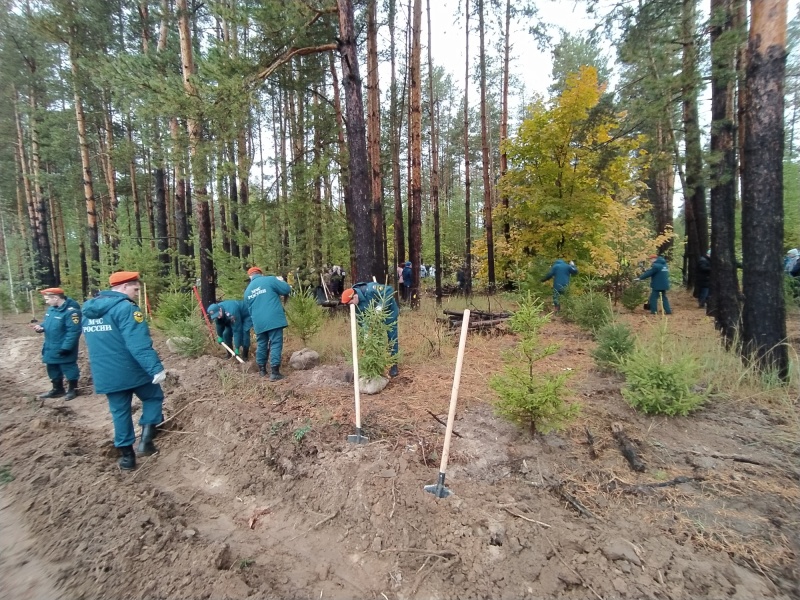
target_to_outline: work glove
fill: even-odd
[[[223,339],[222,337],[218,337],[217,339],[217,343],[222,344],[224,340]]]
[[[63,357],[68,356],[71,352],[71,350],[65,349],[59,349],[58,354],[59,357]]]
[[[574,261],[570,261],[569,264],[571,266],[575,266],[575,265]]]
[[[155,384],[159,384],[163,383],[166,379],[166,373],[165,371],[161,371],[153,377],[152,383]]]
[[[235,355],[238,356],[239,356],[239,350],[238,348],[234,350]]]

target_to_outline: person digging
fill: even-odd
[[[356,308],[356,313],[360,314],[370,306],[384,313],[384,322],[388,327],[388,340],[391,347],[391,355],[395,361],[389,371],[389,377],[395,378],[399,373],[396,358],[399,350],[398,335],[398,325],[399,309],[392,286],[371,282],[356,283],[352,288],[345,289],[341,297],[341,303],[347,305],[353,304]]]
[[[245,361],[249,359],[250,341],[250,331],[252,324],[246,304],[239,300],[227,300],[212,304],[207,309],[208,317],[215,323],[217,335],[217,343],[224,343],[234,350],[235,355],[239,356]],[[226,358],[231,357],[226,351]]]

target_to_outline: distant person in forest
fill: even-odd
[[[102,291],[84,304],[82,326],[89,353],[95,392],[107,396],[114,427],[114,445],[120,449],[122,455],[118,462],[121,469],[130,470],[136,468],[136,454],[133,449],[135,438],[131,406],[134,393],[140,398],[142,406],[139,423],[142,427],[138,454],[152,455],[158,450],[153,442],[157,432],[155,427],[163,421],[163,391],[160,384],[166,380],[166,372],[153,346],[148,325],[135,301],[138,297],[140,284],[138,272],[114,272],[109,278],[111,289]]]
[[[406,261],[402,273],[403,279],[404,293],[404,297],[407,302],[412,302],[412,290],[413,280],[412,261]]]
[[[251,280],[244,293],[244,301],[247,306],[257,338],[256,362],[259,367],[259,374],[263,377],[267,375],[266,364],[269,358],[271,369],[269,377],[271,381],[277,381],[285,378],[280,372],[281,358],[283,343],[283,331],[288,325],[281,297],[288,297],[293,289],[280,276],[264,275],[260,267],[252,267],[246,272]]]
[[[654,255],[650,257],[652,261],[651,268],[633,280],[636,281],[641,281],[650,277],[650,281],[651,292],[649,300],[649,309],[651,314],[656,314],[658,310],[658,299],[661,297],[665,314],[672,314],[671,308],[667,296],[667,292],[670,288],[669,271],[665,257]]]
[[[399,348],[398,337],[398,328],[399,308],[395,299],[393,287],[375,282],[360,282],[344,291],[341,298],[341,302],[346,305],[351,304],[355,305],[357,314],[361,313],[371,307],[384,313],[384,322],[388,328],[387,334],[391,355],[395,360],[389,371],[389,376],[394,377],[398,376],[397,356]]]
[[[572,275],[578,274],[578,270],[573,261],[566,263],[563,259],[559,258],[553,264],[547,273],[541,280],[543,283],[553,278],[553,305],[556,312],[560,312],[560,297],[566,289],[570,282]]]
[[[800,254],[797,249],[793,248],[788,251],[784,258],[784,271],[786,274],[790,274],[798,262],[798,258]]]
[[[711,272],[710,249],[707,253],[699,258],[696,266],[695,285],[697,292],[698,308],[705,308],[710,292]]]
[[[63,397],[67,401],[74,399],[78,395],[77,388],[80,373],[77,362],[79,340],[81,333],[81,309],[76,301],[66,296],[62,288],[52,287],[40,291],[48,308],[41,325],[36,323],[33,327],[34,331],[45,334],[42,349],[42,361],[46,366],[47,373],[52,385],[51,390],[38,396],[44,399]],[[64,377],[67,381],[67,389],[64,388]]]
[[[398,290],[400,293],[401,300],[405,301],[406,300],[403,274],[405,263],[399,263],[396,270],[397,274],[398,286]]]
[[[465,268],[461,266],[456,272],[456,280],[459,294],[465,294],[465,287],[466,283],[465,274]]]
[[[250,331],[252,323],[247,306],[243,300],[226,300],[221,302],[210,305],[207,311],[209,317],[215,324],[217,335],[217,343],[224,343],[233,350],[235,354],[246,361],[249,357],[250,341]],[[226,358],[231,356],[226,350]]]

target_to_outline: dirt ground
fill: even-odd
[[[501,367],[501,352],[513,343],[512,335],[469,336],[447,483],[454,495],[439,500],[422,488],[436,482],[444,428],[427,411],[446,419],[457,340],[428,335],[432,357],[406,366],[381,394],[362,398],[367,446],[348,445],[345,437],[352,432],[353,395],[344,359],[328,360],[312,371],[285,370],[288,379],[272,384],[214,355],[192,360],[172,355],[156,333],[156,346],[168,370],[164,429],[156,440],[160,453],[140,460],[138,471],[118,470],[106,398],[92,394],[85,349],[81,341],[82,395],[72,402],[34,398],[49,386],[40,359],[41,340],[21,315],[2,322],[0,386],[0,597],[11,599],[219,599],[266,598],[303,599],[528,598],[601,599],[799,598],[800,466],[796,406],[782,406],[765,397],[719,399],[689,418],[653,418],[634,412],[620,396],[621,379],[592,367],[590,336],[557,318],[544,330],[544,338],[562,345],[548,366],[572,370],[571,386],[583,412],[567,431],[535,438],[493,415],[487,377]],[[714,335],[711,323],[685,298],[676,298],[674,319],[701,335]],[[647,464],[643,473],[630,469],[611,433],[612,422],[621,424]],[[592,458],[586,430],[593,434],[596,457]],[[646,324],[650,317],[640,313],[628,320]],[[283,357],[301,345],[290,338]],[[350,333],[342,319],[342,340]]]

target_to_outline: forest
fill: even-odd
[[[800,243],[795,130],[798,102],[796,20],[789,23],[787,1],[712,0],[710,8],[694,0],[659,0],[610,6],[591,0],[581,5],[596,20],[593,30],[575,33],[550,28],[533,1],[464,0],[453,7],[452,25],[464,34],[464,72],[451,74],[439,66],[430,24],[430,0],[303,1],[241,0],[5,0],[0,27],[0,130],[7,142],[0,150],[0,212],[4,266],[0,282],[4,310],[24,310],[38,286],[60,285],[76,298],[88,298],[118,268],[143,272],[154,306],[160,294],[197,285],[204,305],[241,293],[244,270],[254,264],[281,275],[301,270],[309,282],[336,263],[345,267],[351,280],[396,281],[396,264],[412,261],[415,293],[429,292],[439,298],[461,269],[467,294],[523,288],[557,257],[577,260],[583,272],[617,286],[629,282],[648,256],[657,252],[669,258],[681,283],[692,289],[698,257],[712,251],[712,316],[725,339],[785,374],[787,367],[783,254]],[[526,60],[514,54],[513,22],[552,54],[551,84],[546,94],[528,94],[519,77]],[[420,282],[420,264],[435,265],[435,282]]]

